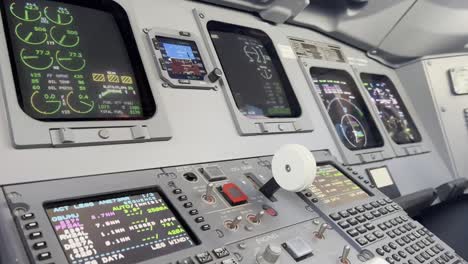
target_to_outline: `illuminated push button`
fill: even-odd
[[[230,253],[227,249],[223,247],[224,248],[217,248],[213,250],[214,255],[218,258],[223,258],[230,255]]]
[[[23,220],[30,220],[35,218],[33,217],[35,217],[33,213],[28,213],[21,216],[22,221]]]
[[[33,245],[33,247],[36,251],[37,250],[43,249],[47,247],[47,243],[43,241],[39,242],[38,242]]]
[[[190,215],[195,216],[193,215],[198,215],[199,211],[196,209],[192,209],[194,210],[190,210],[189,213]]]
[[[185,195],[181,195],[183,196],[179,196],[178,199],[180,201],[184,201],[188,200],[188,197]]]
[[[177,261],[177,264],[195,264],[195,262],[191,259],[193,258],[188,257],[188,258],[181,260]]]
[[[177,194],[181,194],[182,192],[182,190],[180,189],[175,189],[174,188],[173,193],[177,195]]]
[[[29,230],[34,229],[39,227],[37,226],[39,226],[37,222],[33,222],[26,224],[25,227],[28,231]]]
[[[183,205],[185,208],[189,208],[193,207],[193,203],[189,202],[188,202]]]
[[[43,236],[41,232],[34,232],[30,234],[29,233],[29,238],[32,240],[40,238]]]
[[[201,228],[202,231],[207,231],[211,229],[211,226],[208,224],[204,225],[202,225]]]
[[[196,258],[200,264],[208,263],[209,262],[213,261],[213,257],[211,256],[209,252],[204,252],[199,254],[198,255],[197,253]]]
[[[197,223],[201,223],[205,221],[204,217],[198,217],[196,218],[195,219],[196,224]]]
[[[51,258],[51,253],[49,252],[45,252],[41,253],[37,255],[37,259],[41,261],[44,260],[46,260]]]
[[[222,193],[223,195],[230,204],[231,206],[235,206],[247,203],[248,197],[236,184],[232,183],[227,183],[222,186]]]

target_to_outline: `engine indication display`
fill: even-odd
[[[279,118],[298,117],[301,113],[300,107],[291,85],[288,79],[272,42],[270,38],[263,31],[214,21],[210,21],[207,25],[210,36],[218,55],[230,88],[236,104],[241,113],[250,118]]]
[[[422,138],[417,128],[393,83],[387,76],[383,75],[362,73],[361,76],[364,86],[367,90],[372,99],[372,101],[379,110],[379,116],[388,132],[396,144],[404,144],[421,142]]]
[[[157,36],[156,39],[162,55],[164,65],[170,77],[175,79],[194,80],[203,80],[207,73],[206,69],[197,46],[194,41],[170,38]]]
[[[318,68],[312,67],[310,71],[315,87],[342,142],[348,149],[353,150],[365,149],[379,147],[383,146],[383,140],[371,115],[352,77],[345,71],[336,69]]]
[[[315,181],[310,189],[321,202],[331,207],[335,207],[357,201],[369,198],[369,194],[363,190],[363,189],[351,180],[334,166],[329,164],[318,166]]]
[[[38,120],[47,121],[98,120],[112,120],[145,119],[153,115],[156,107],[146,77],[134,67],[140,63],[133,50],[128,47],[129,40],[123,38],[115,16],[97,4],[91,8],[58,1],[38,0],[5,0],[3,4],[5,30],[8,34],[9,49],[19,103],[26,114]]]
[[[46,205],[46,212],[66,256],[71,264],[84,263],[102,264],[106,263],[123,264],[137,263],[149,259],[168,254],[195,246],[197,243],[158,191],[146,191],[144,192],[135,192],[128,194],[94,198],[70,203],[59,203]]]

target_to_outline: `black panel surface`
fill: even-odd
[[[277,118],[298,117],[301,113],[300,107],[271,39],[263,31],[214,21],[210,21],[207,26],[210,36],[220,60],[235,101],[239,110],[245,115],[251,118]]]
[[[132,32],[124,11],[115,4],[102,4],[108,1],[102,1],[84,6],[56,1],[35,0],[29,1],[20,0],[16,1],[6,0],[3,5],[4,20],[19,102],[24,111],[33,118],[46,121],[146,119],[154,114],[155,106],[148,83],[141,64],[133,35],[120,32]]]

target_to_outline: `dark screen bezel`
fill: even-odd
[[[196,244],[191,247],[194,247],[201,244],[201,241],[192,230],[177,209],[173,205],[170,201],[167,196],[162,189],[158,186],[154,186],[148,188],[128,190],[120,192],[115,192],[97,195],[93,195],[79,198],[72,198],[64,200],[54,201],[48,201],[43,203],[45,214],[58,242],[62,249],[64,253],[65,251],[63,245],[54,229],[53,224],[46,210],[64,206],[70,206],[75,205],[80,203],[101,201],[104,200],[126,196],[139,195],[147,193],[156,193],[161,196],[163,200],[177,220],[178,220],[194,243]],[[155,257],[149,258],[143,261],[147,261],[154,258],[161,257],[156,255]],[[162,256],[175,253],[176,251],[169,253],[160,256]],[[69,264],[70,262],[67,256],[66,258]]]
[[[277,72],[287,99],[291,110],[291,114],[286,116],[282,115],[265,115],[261,118],[299,118],[302,114],[302,110],[299,102],[289,79],[279,57],[273,42],[266,32],[261,30],[233,24],[231,24],[214,20],[211,20],[206,23],[208,34],[210,37],[212,31],[219,31],[227,33],[234,33],[254,38],[260,41],[268,52],[274,66]],[[211,41],[218,59],[223,67],[223,62],[219,56],[216,46],[212,38],[209,37]],[[233,92],[226,73],[224,74],[228,83],[232,96]],[[240,106],[233,95],[233,100],[240,112]],[[242,113],[245,117],[251,118],[251,116]]]
[[[337,68],[315,67],[309,67],[309,74],[313,84],[314,83],[313,70],[314,69],[321,72],[328,71],[332,71],[339,72],[345,75],[348,79],[352,81],[349,85],[350,89],[355,97],[362,101],[363,106],[367,109],[359,109],[364,112],[367,110],[369,127],[372,133],[376,132],[376,144],[373,146],[351,148],[346,145],[340,137],[339,138],[341,143],[348,149],[352,151],[366,150],[369,149],[381,148],[385,146],[385,141],[383,135],[378,128],[377,122],[372,115],[372,111],[369,107],[364,98],[361,92],[357,83],[351,74],[346,70]],[[329,113],[325,110],[328,118],[333,125],[334,133],[338,134],[335,127],[335,124],[332,120]],[[326,108],[325,104],[323,100],[319,94],[316,95],[320,101],[322,106]],[[320,91],[322,89],[319,87]],[[317,93],[316,91],[313,92]]]
[[[188,78],[178,78],[175,76],[171,76],[172,73],[167,69],[166,70],[169,77],[174,79],[181,80],[203,81],[205,77],[208,73],[200,51],[196,42],[192,40],[183,39],[171,37],[168,37],[157,35],[155,37],[158,44],[162,46],[166,43],[169,44],[175,44],[166,41],[172,41],[176,43],[184,43],[179,45],[185,45],[197,51],[199,57],[204,71],[207,72],[203,75],[192,79]],[[163,53],[160,49],[161,55],[163,55]],[[193,75],[184,75],[187,76],[195,76]],[[163,60],[165,64],[167,62]],[[166,56],[168,56],[166,52]],[[181,76],[183,75],[178,75]]]
[[[397,99],[400,104],[401,109],[405,115],[405,118],[410,122],[411,122],[416,131],[418,135],[418,140],[411,142],[399,142],[390,136],[395,143],[399,145],[405,145],[410,144],[421,143],[423,139],[418,127],[411,115],[397,88],[391,78],[384,74],[378,74],[365,72],[361,72],[360,75],[361,82],[364,84],[366,82],[365,79],[372,80],[373,82],[378,81],[383,82],[387,84],[389,88]],[[369,93],[369,91],[366,91],[369,96],[372,97]],[[386,130],[390,135],[390,133],[384,125]],[[378,108],[375,102],[374,105]]]
[[[113,16],[121,34],[134,72],[135,78],[140,95],[143,112],[142,117],[95,117],[91,118],[83,117],[61,118],[39,118],[25,111],[22,93],[20,85],[20,78],[15,59],[15,55],[13,47],[13,43],[10,34],[10,30],[7,15],[8,6],[5,0],[0,5],[2,6],[1,11],[4,33],[6,39],[9,56],[15,87],[17,100],[23,112],[30,117],[36,120],[46,122],[102,121],[123,121],[146,120],[150,119],[156,114],[157,108],[149,82],[147,78],[143,64],[128,16],[124,8],[112,0],[37,0],[45,2],[55,2],[90,8],[109,13]]]
[[[344,175],[344,177],[345,177],[351,181],[370,197],[367,198],[375,197],[374,193],[373,193],[362,184],[355,179],[349,175],[338,165],[332,162],[328,162],[318,163],[316,168],[329,165],[331,166]],[[354,203],[362,200],[359,200],[349,201],[340,205],[331,206],[330,204],[325,203],[319,199],[320,203],[330,208],[338,208],[344,206],[344,205]]]

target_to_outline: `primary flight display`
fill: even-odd
[[[98,7],[94,8],[53,1],[38,0],[28,1],[14,1],[8,0],[3,3],[6,30],[18,98],[20,104],[25,113],[36,119],[46,121],[144,119],[154,115],[155,106],[147,81],[134,67],[139,59],[130,52],[127,44],[129,40],[123,37],[114,14]]]
[[[262,31],[245,27],[218,22],[210,21],[207,26],[212,41],[218,55],[234,99],[237,106],[241,113],[250,118],[279,118],[298,117],[302,113],[296,97],[272,42],[268,35]]]

